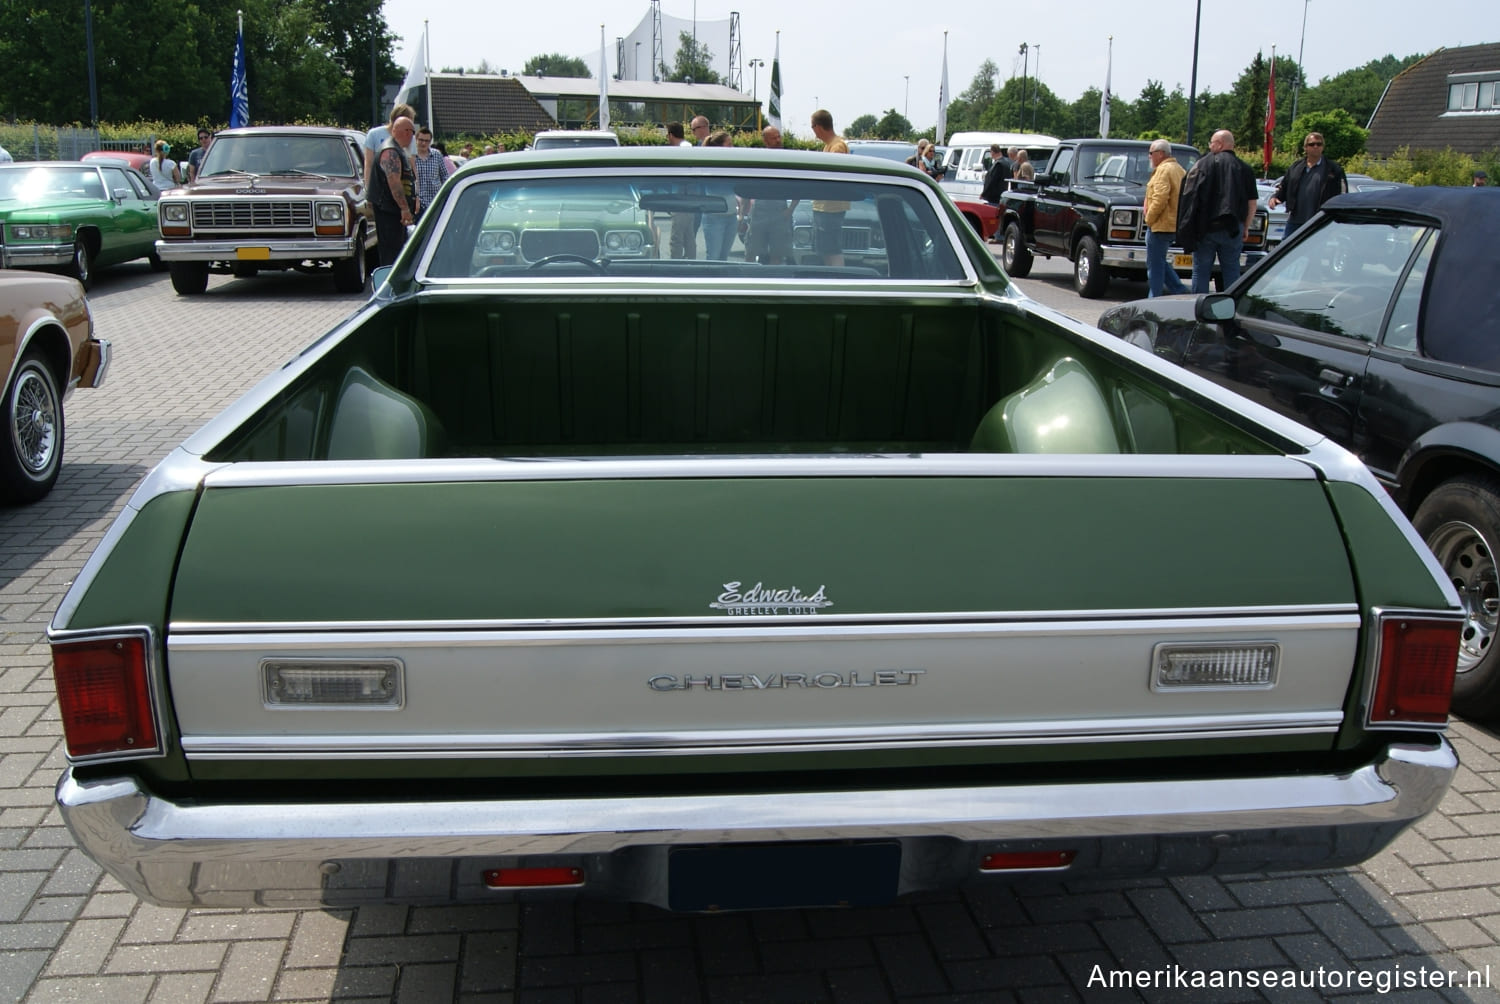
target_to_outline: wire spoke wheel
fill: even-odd
[[[1457,591],[1464,611],[1465,621],[1461,635],[1457,671],[1462,673],[1473,670],[1490,650],[1500,626],[1500,580],[1493,548],[1480,531],[1468,523],[1453,521],[1440,526],[1429,538],[1429,545]]]

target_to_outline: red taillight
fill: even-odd
[[[985,871],[1016,871],[1058,869],[1068,867],[1076,857],[1076,850],[1056,850],[1049,851],[992,853],[986,855],[981,859],[980,870]]]
[[[75,758],[111,753],[151,751],[158,747],[149,689],[146,637],[122,636],[53,643],[54,675],[69,757]]]
[[[1380,620],[1380,647],[1368,716],[1371,725],[1417,724],[1422,725],[1443,725],[1447,719],[1454,681],[1462,622],[1456,619],[1435,619],[1388,614]]]
[[[536,867],[532,868],[509,868],[486,870],[483,874],[483,880],[489,888],[523,888],[582,885],[586,879],[582,869],[569,867]]]

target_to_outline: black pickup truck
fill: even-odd
[[[1144,280],[1146,273],[1144,202],[1146,183],[1152,171],[1148,141],[1100,139],[1062,140],[1047,164],[1036,172],[1035,182],[1015,182],[1000,200],[1004,269],[1014,278],[1028,275],[1034,256],[1064,256],[1074,262],[1074,286],[1083,297],[1100,297],[1112,276]],[[1266,212],[1259,208],[1247,239],[1242,264],[1246,266],[1261,256],[1265,247]],[[1197,149],[1186,145],[1173,145],[1173,154],[1186,170],[1200,158]],[[1172,265],[1182,273],[1191,273],[1191,256],[1173,248]]]

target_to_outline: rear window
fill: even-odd
[[[425,271],[430,278],[452,279],[552,275],[604,276],[829,277],[860,280],[964,278],[964,270],[929,196],[916,186],[871,181],[756,175],[706,175],[592,175],[580,177],[502,177],[475,179],[453,199]]]

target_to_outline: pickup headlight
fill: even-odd
[[[1117,209],[1112,211],[1111,216],[1111,225],[1122,227],[1135,227],[1136,211],[1129,209]]]
[[[478,249],[481,253],[506,255],[514,253],[516,242],[516,235],[514,231],[506,230],[489,230],[481,232],[478,241]]]
[[[19,241],[38,240],[72,241],[73,231],[71,224],[48,224],[46,225],[12,225],[10,229],[12,238]]]
[[[319,202],[316,208],[318,222],[323,223],[342,223],[344,218],[344,206],[342,202]]]
[[[189,209],[187,203],[160,203],[160,210],[161,218],[164,222],[171,223],[186,224],[189,219]]]

